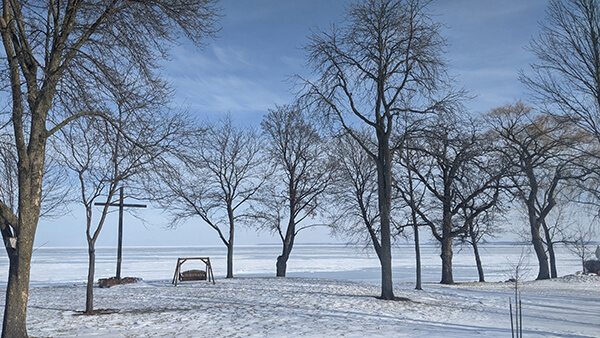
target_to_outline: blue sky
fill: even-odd
[[[224,0],[222,4],[226,17],[222,20],[223,27],[219,38],[202,51],[188,45],[179,46],[173,52],[173,60],[165,65],[165,70],[177,90],[177,101],[203,116],[212,116],[229,112],[240,120],[258,123],[268,108],[292,101],[291,86],[287,79],[295,74],[311,75],[305,64],[305,54],[302,48],[307,42],[306,36],[316,27],[325,28],[340,21],[345,7],[345,1],[293,0]],[[430,8],[439,22],[444,23],[443,35],[448,39],[447,55],[450,74],[456,76],[458,84],[467,88],[473,94],[478,96],[467,105],[475,112],[483,112],[520,98],[526,99],[522,86],[517,79],[517,70],[526,68],[532,59],[524,47],[538,30],[538,21],[543,20],[546,0],[437,0]]]
[[[214,118],[229,112],[240,123],[258,125],[264,114],[276,104],[284,104],[293,101],[288,78],[296,74],[311,75],[305,67],[303,47],[311,30],[317,27],[325,28],[342,20],[345,1],[305,0],[223,0],[224,17],[219,38],[213,41],[202,51],[185,43],[172,49],[172,59],[164,64],[164,73],[176,89],[175,104],[187,107],[201,118]],[[450,74],[456,77],[458,85],[463,86],[477,97],[466,104],[472,112],[484,112],[518,99],[527,100],[527,96],[517,78],[519,69],[526,70],[533,57],[524,48],[538,32],[538,22],[544,18],[546,0],[439,0],[430,7],[438,21],[444,24],[443,34],[448,40],[447,56]],[[158,210],[146,209],[138,212],[139,216],[148,220],[147,226],[129,215],[125,220],[125,245],[136,246],[181,245],[222,245],[212,229],[198,220],[189,222],[175,230],[163,230],[164,222]],[[73,215],[40,221],[35,246],[86,246],[83,214],[80,206],[73,205]],[[251,230],[240,229],[237,233],[237,244],[277,243],[278,239],[264,233],[257,235]],[[111,215],[98,243],[102,246],[116,246],[117,213]],[[326,230],[316,230],[299,235],[298,242],[330,242]]]

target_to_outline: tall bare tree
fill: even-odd
[[[600,176],[600,154],[597,149],[600,145],[600,0],[551,0],[548,4],[545,20],[540,23],[541,34],[530,41],[528,49],[537,59],[527,72],[521,71],[520,79],[531,91],[534,101],[543,113],[558,117],[561,121],[570,123],[592,136],[595,150],[583,149],[586,154],[595,160],[588,163],[587,167],[593,175]],[[582,192],[581,196],[589,198],[578,202],[600,204],[600,192],[597,184],[583,184],[579,187],[591,193]]]
[[[497,218],[499,218],[499,210],[498,206],[494,206],[480,213],[475,217],[470,217],[472,214],[477,212],[478,210],[470,205],[465,205],[462,211],[462,217],[468,220],[466,232],[459,236],[460,243],[465,243],[471,246],[475,258],[479,282],[485,282],[485,275],[479,247],[480,243],[485,243],[486,239],[494,236],[503,231],[497,223]]]
[[[412,163],[405,163],[411,166],[411,171],[426,190],[425,200],[419,206],[412,204],[421,221],[430,228],[434,237],[441,245],[442,273],[441,284],[454,284],[452,263],[453,255],[453,243],[455,239],[466,233],[471,225],[484,213],[497,205],[503,172],[498,160],[495,156],[493,148],[474,125],[473,121],[464,121],[455,116],[440,114],[422,134],[422,141],[414,144],[414,151],[422,158],[418,167]],[[403,199],[410,202],[410,196],[403,191]]]
[[[551,277],[543,234],[550,236],[548,225],[548,216],[558,203],[561,192],[570,181],[580,179],[586,175],[587,170],[582,170],[579,160],[581,153],[572,151],[577,148],[577,143],[585,142],[587,135],[576,132],[568,125],[551,117],[536,114],[532,108],[520,102],[493,109],[487,117],[501,142],[498,147],[505,153],[505,158],[510,161],[511,170],[509,176],[513,183],[512,192],[522,204],[526,212],[532,242],[538,262],[539,267],[537,279],[547,279]],[[552,239],[547,236],[546,243],[551,245]]]
[[[353,2],[348,8],[344,25],[334,26],[328,31],[317,31],[312,35],[306,48],[310,64],[318,77],[316,81],[302,80],[305,89],[302,97],[343,133],[350,135],[373,160],[377,169],[379,221],[378,238],[372,238],[381,266],[381,299],[394,299],[392,276],[391,234],[392,164],[394,153],[401,146],[395,142],[397,132],[396,120],[406,112],[417,113],[427,112],[434,106],[441,106],[441,102],[431,99],[444,83],[445,66],[441,56],[445,42],[439,34],[440,25],[433,21],[427,9],[428,0],[369,0]],[[368,127],[377,145],[374,149],[370,147],[359,136],[360,125]]]
[[[586,272],[585,263],[586,259],[590,259],[593,255],[594,247],[592,243],[598,234],[599,229],[597,220],[594,219],[587,223],[578,222],[571,227],[569,227],[563,235],[564,241],[567,245],[568,250],[575,255],[581,260],[582,267],[582,271]],[[596,258],[600,260],[600,257]]]
[[[83,117],[69,124],[62,129],[58,138],[52,142],[54,153],[58,153],[62,164],[76,176],[75,185],[79,186],[79,202],[85,207],[86,221],[86,234],[89,258],[85,314],[93,314],[93,289],[95,269],[95,245],[105,222],[108,211],[119,186],[127,185],[130,191],[134,188],[140,189],[139,182],[148,176],[147,172],[154,163],[160,160],[160,156],[167,151],[173,151],[184,125],[180,116],[166,111],[164,105],[164,92],[152,90],[149,92],[137,87],[136,79],[130,79],[130,86],[125,86],[115,92],[121,94],[119,99],[115,99],[118,119],[112,122],[117,126],[96,117]],[[100,216],[94,226],[93,221],[94,203],[102,196],[108,203],[101,209]],[[123,137],[122,133],[126,134],[127,138]]]
[[[532,64],[529,73],[521,72],[520,78],[532,92],[544,113],[565,117],[575,124],[595,137],[596,142],[600,142],[600,0],[550,0],[546,12],[546,19],[540,23],[541,34],[536,38],[532,39],[528,49],[539,60]]]
[[[394,173],[394,179],[393,183],[399,200],[404,201],[404,218],[408,221],[403,225],[398,224],[398,232],[405,234],[404,229],[408,227],[412,228],[415,256],[416,284],[415,289],[422,290],[422,275],[420,245],[420,226],[428,226],[420,220],[416,210],[423,207],[423,203],[427,194],[426,188],[413,173],[414,168],[423,168],[420,162],[427,159],[415,150],[421,148],[417,145],[423,141],[422,133],[430,116],[406,114],[402,121],[404,126],[404,148],[395,159],[398,165]]]
[[[267,163],[263,149],[264,145],[262,138],[252,129],[244,129],[234,125],[230,115],[189,135],[189,139],[186,145],[178,150],[175,158],[171,158],[170,162],[156,169],[157,173],[156,178],[148,188],[156,201],[172,215],[174,225],[188,219],[198,217],[215,231],[227,249],[227,278],[233,278],[233,260],[236,226],[250,218],[247,211],[251,202],[255,201],[269,174]]]
[[[158,60],[166,55],[169,47],[182,34],[199,45],[205,37],[214,35],[218,18],[216,0],[168,1],[152,1],[106,0],[87,2],[74,0],[41,2],[35,1],[3,1],[0,29],[3,50],[2,79],[12,99],[8,121],[12,125],[17,162],[18,192],[17,211],[11,210],[4,201],[0,201],[0,213],[3,237],[16,239],[16,246],[6,246],[10,264],[3,321],[3,337],[26,337],[26,313],[32,249],[40,213],[47,140],[66,124],[83,115],[107,115],[106,111],[93,107],[94,109],[70,112],[66,115],[60,115],[54,109],[60,102],[55,97],[64,95],[75,86],[84,87],[92,93],[99,75],[110,77],[111,69],[106,61],[111,60],[131,64],[143,73],[154,74]]]
[[[279,106],[269,112],[264,118],[261,124],[263,132],[266,136],[269,149],[269,157],[276,172],[270,177],[276,177],[277,182],[273,182],[276,191],[263,198],[270,201],[266,204],[271,210],[262,211],[259,215],[264,215],[263,220],[267,220],[266,225],[278,234],[282,241],[283,246],[281,255],[277,256],[276,273],[277,277],[285,277],[287,264],[298,233],[305,229],[323,224],[309,221],[316,217],[324,192],[331,180],[331,173],[332,169],[327,156],[327,143],[319,134],[315,124],[306,113],[297,106]],[[283,222],[287,217],[287,225]]]

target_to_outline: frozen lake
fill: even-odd
[[[380,272],[378,259],[372,248],[340,244],[299,244],[295,246],[288,264],[288,277],[309,277],[339,279],[376,283],[380,283]],[[147,281],[168,280],[172,278],[178,257],[210,257],[216,278],[224,277],[226,273],[226,251],[224,246],[200,246],[198,247],[126,247],[123,252],[122,276],[140,277]],[[35,250],[33,254],[31,274],[31,286],[68,284],[85,282],[87,277],[87,248],[56,248],[42,247]],[[529,245],[509,244],[486,244],[481,249],[482,259],[487,282],[508,280],[511,271],[522,255],[528,267],[526,279],[534,279],[537,273],[536,260]],[[234,276],[239,277],[274,276],[276,258],[282,249],[277,245],[238,246],[234,250]],[[393,255],[393,277],[395,283],[409,283],[415,280],[414,248],[408,244],[394,246]],[[472,251],[465,247],[461,250],[457,246],[454,257],[454,277],[457,282],[477,281],[477,272]],[[441,263],[438,246],[433,244],[422,245],[422,260],[423,282],[439,282],[441,275]],[[114,276],[116,268],[116,248],[97,248],[96,279]],[[581,269],[578,259],[563,247],[558,247],[558,272],[560,276],[574,273]],[[8,259],[4,254],[0,260],[0,287],[5,287],[8,273]],[[201,267],[199,262],[189,262],[182,266],[184,270]]]

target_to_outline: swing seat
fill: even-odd
[[[214,276],[210,262],[210,258],[206,257],[194,257],[192,258],[178,258],[176,267],[175,272],[173,276],[172,285],[173,283],[176,287],[178,282],[189,281],[196,281],[207,280],[210,282],[212,279],[212,283],[215,284]],[[181,265],[190,260],[199,260],[204,263],[205,269],[203,270],[196,269],[194,270],[181,271]]]
[[[179,273],[179,281],[193,281],[206,280],[207,276],[206,271],[200,270],[189,270]]]

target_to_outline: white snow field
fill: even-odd
[[[393,265],[396,296],[410,299],[410,301],[383,301],[376,298],[380,293],[380,271],[377,256],[356,246],[336,245],[296,245],[288,264],[288,278],[274,278],[275,260],[281,249],[278,245],[240,246],[234,250],[234,279],[225,279],[225,246],[146,248],[125,248],[123,255],[123,275],[143,278],[143,282],[106,289],[95,288],[95,309],[106,309],[105,314],[90,316],[80,315],[85,306],[85,283],[87,271],[87,250],[83,248],[38,248],[33,254],[28,315],[28,331],[33,337],[134,337],[155,336],[212,337],[429,337],[511,337],[508,299],[514,295],[514,284],[504,282],[512,276],[516,264],[520,265],[526,281],[519,286],[522,293],[524,337],[600,337],[600,277],[576,275],[582,264],[564,248],[557,249],[559,279],[532,282],[537,273],[536,261],[528,245],[490,244],[481,248],[487,283],[472,283],[478,278],[471,250],[456,248],[454,259],[454,278],[457,285],[445,286],[439,284],[441,264],[437,245],[422,246],[423,291],[414,290],[414,249],[408,244],[394,248]],[[178,257],[201,257],[210,256],[217,280],[215,285],[207,282],[185,282],[175,287],[170,283]],[[102,248],[97,251],[96,279],[114,276],[116,249]],[[5,293],[8,263],[5,255],[0,258],[0,292]],[[182,266],[183,270],[200,268],[190,261]],[[5,305],[1,296],[0,307]]]
[[[175,287],[168,281],[144,282],[105,289],[95,289],[96,309],[107,309],[107,314],[88,316],[80,315],[76,310],[82,308],[85,291],[84,285],[45,287],[35,287],[31,289],[28,313],[28,326],[30,335],[39,337],[88,336],[112,337],[145,336],[220,337],[288,337],[295,336],[318,337],[511,337],[508,297],[513,293],[513,283],[468,283],[449,286],[426,284],[423,291],[414,290],[412,284],[396,285],[395,296],[406,297],[411,301],[383,301],[375,297],[379,292],[378,286],[369,283],[329,279],[255,277],[250,278],[217,279],[216,284],[205,282],[185,282]],[[522,286],[523,333],[525,337],[600,337],[600,277],[571,275],[550,281],[525,282]]]

